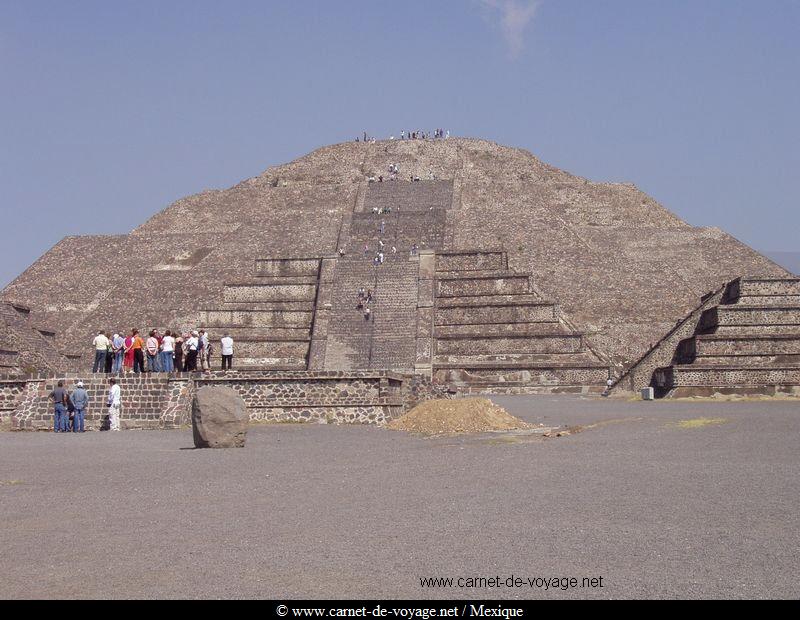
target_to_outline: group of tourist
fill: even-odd
[[[356,309],[362,312],[364,317],[365,321],[369,321],[372,315],[372,311],[370,305],[374,300],[372,289],[365,290],[363,287],[358,290],[357,297],[357,304]]]
[[[90,397],[82,381],[77,381],[72,392],[68,392],[64,385],[64,380],[59,380],[56,386],[48,397],[54,402],[54,433],[65,432],[81,433],[85,432],[85,417],[90,401]],[[106,400],[106,405],[108,413],[109,430],[120,431],[120,422],[119,418],[121,402],[121,390],[115,378],[111,377],[108,382],[110,386]]]
[[[93,341],[95,353],[92,373],[103,372],[114,374],[152,372],[179,372],[210,371],[214,346],[204,328],[181,334],[177,331],[166,330],[163,335],[156,329],[151,330],[144,339],[134,327],[126,338],[119,334],[100,331]],[[227,332],[220,341],[221,349],[221,370],[232,369],[234,346],[233,340]]]
[[[407,139],[412,140],[423,139],[421,140],[438,139],[446,139],[450,137],[450,130],[436,129],[432,132],[418,130],[414,131],[408,130],[409,131],[403,130],[400,133],[400,139],[405,140]],[[355,142],[375,143],[377,139],[373,136],[368,136],[366,130],[361,137],[356,137]],[[388,140],[395,140],[395,136],[391,135]]]

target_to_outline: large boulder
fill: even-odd
[[[244,447],[249,417],[243,400],[235,390],[225,387],[213,387],[209,386],[198,388],[192,403],[192,422],[195,448],[221,448]]]

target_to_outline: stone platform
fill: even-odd
[[[248,409],[251,421],[347,423],[384,424],[424,399],[448,396],[421,377],[413,377],[387,372],[243,371],[223,372],[125,375],[118,378],[122,396],[121,425],[123,429],[158,429],[179,427],[190,423],[192,395],[197,388],[208,385],[231,387],[241,395]],[[100,430],[106,415],[105,403],[108,390],[108,374],[63,374],[56,376],[0,379],[0,418],[10,421],[12,427],[21,430],[49,430],[53,424],[53,404],[47,397],[59,380],[63,380],[66,388],[71,392],[78,380],[83,381],[90,397],[86,420],[87,430]]]

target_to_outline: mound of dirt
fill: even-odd
[[[460,398],[456,399],[432,400],[421,403],[401,417],[394,420],[388,424],[388,428],[429,435],[467,433],[477,433],[530,428],[528,424],[506,412],[503,408],[493,404],[490,400],[483,398]]]

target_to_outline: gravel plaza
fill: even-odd
[[[4,598],[595,598],[796,598],[799,593],[800,470],[795,439],[800,428],[798,400],[721,402],[699,401],[643,402],[568,396],[496,396],[491,399],[525,421],[571,429],[571,434],[560,437],[514,432],[424,438],[373,426],[278,424],[251,426],[245,449],[193,450],[191,430],[71,434],[0,432],[0,516],[3,521],[0,596]],[[564,578],[594,580],[595,587],[560,587]]]

